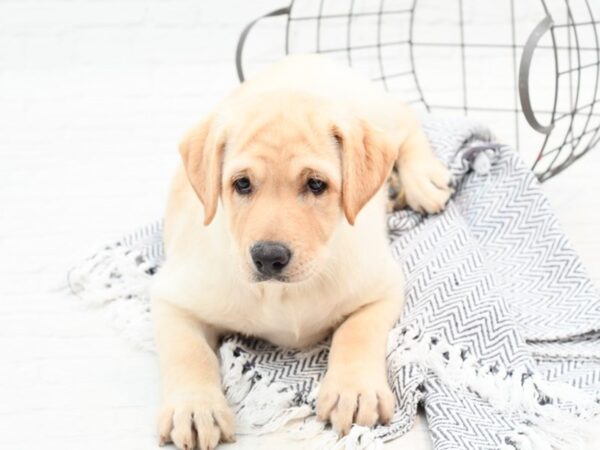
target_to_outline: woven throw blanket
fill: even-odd
[[[266,342],[234,335],[225,338],[220,348],[223,384],[228,400],[236,412],[238,434],[288,430],[290,439],[319,438],[322,448],[380,448],[382,443],[404,434],[411,428],[419,405],[424,408],[435,449],[550,449],[583,448],[586,434],[600,418],[600,298],[561,229],[537,182],[513,149],[497,144],[488,129],[465,119],[444,119],[427,116],[423,125],[437,155],[450,167],[456,192],[444,213],[428,217],[406,210],[388,215],[391,251],[404,270],[406,303],[403,315],[389,335],[387,359],[390,383],[398,401],[392,423],[371,430],[356,426],[341,440],[314,416],[316,393],[327,366],[328,341],[303,351],[280,349]],[[103,304],[115,325],[140,346],[153,349],[147,288],[163,257],[160,221],[106,246],[69,271],[69,286],[83,301]]]

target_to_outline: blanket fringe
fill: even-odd
[[[224,342],[220,349],[223,385],[228,402],[236,411],[236,432],[241,435],[245,434],[260,435],[280,431],[285,432],[289,438],[296,441],[309,439],[313,448],[339,450],[382,450],[383,442],[368,428],[360,426],[353,426],[349,434],[340,439],[335,431],[316,418],[313,406],[316,400],[318,388],[313,389],[306,401],[297,401],[298,392],[288,385],[263,378],[252,365],[248,355],[239,351],[234,342]]]
[[[236,412],[236,426],[238,434],[264,434],[282,429],[287,423],[307,418],[314,414],[311,407],[304,403],[295,405],[294,399],[297,393],[287,385],[262,378],[261,374],[253,368],[249,368],[249,360],[247,354],[238,354],[235,343],[225,342],[220,346],[221,369],[223,386],[228,402]]]
[[[108,319],[108,323],[126,338],[139,348],[150,351],[154,350],[148,286],[155,267],[149,262],[140,249],[127,248],[118,244],[106,247],[70,270],[67,277],[68,286],[73,293],[83,299],[87,305],[105,306],[105,313]]]
[[[339,440],[332,448],[334,450],[383,450],[383,441],[379,438],[377,438],[371,429],[362,426],[354,425],[351,429],[348,435]]]
[[[487,401],[495,408],[507,414],[517,414],[522,425],[510,435],[505,436],[503,449],[522,450],[570,450],[597,449],[598,428],[600,424],[600,404],[582,391],[565,383],[545,380],[527,368],[512,371],[497,365],[480,365],[466,348],[450,345],[437,335],[425,339],[414,327],[401,330],[393,330],[399,334],[391,342],[403,342],[396,352],[401,366],[414,363],[434,373],[442,382],[452,386],[467,389]]]

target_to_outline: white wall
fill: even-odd
[[[39,200],[37,223],[31,224],[24,216],[22,203],[8,205],[5,225],[10,230],[45,230],[46,235],[62,236],[51,249],[65,254],[64,239],[76,239],[71,230],[85,228],[89,234],[71,248],[135,227],[160,215],[170,167],[178,160],[176,145],[184,131],[207,111],[215,101],[237,84],[233,56],[238,36],[245,23],[255,16],[280,5],[278,0],[241,1],[229,0],[216,2],[180,0],[105,1],[18,0],[0,2],[0,175],[0,197],[3,201],[14,195]],[[38,251],[49,244],[40,241]],[[111,200],[101,201],[107,194]]]

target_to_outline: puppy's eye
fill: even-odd
[[[315,195],[319,195],[323,193],[327,188],[327,184],[323,181],[315,178],[310,178],[307,182],[307,188]]]
[[[236,180],[235,179],[233,186],[237,193],[241,195],[247,195],[251,193],[252,189],[251,183],[248,177],[242,177]]]

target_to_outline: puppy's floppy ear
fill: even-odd
[[[333,135],[340,145],[342,158],[342,207],[347,220],[353,226],[358,213],[383,185],[390,173],[399,151],[400,143],[394,136],[372,126],[362,119],[335,123],[333,127]]]
[[[204,206],[204,225],[208,225],[215,216],[221,190],[221,180],[222,164],[225,141],[225,133],[223,128],[218,125],[214,115],[211,115],[187,133],[180,144],[179,149],[187,176],[192,186]]]

